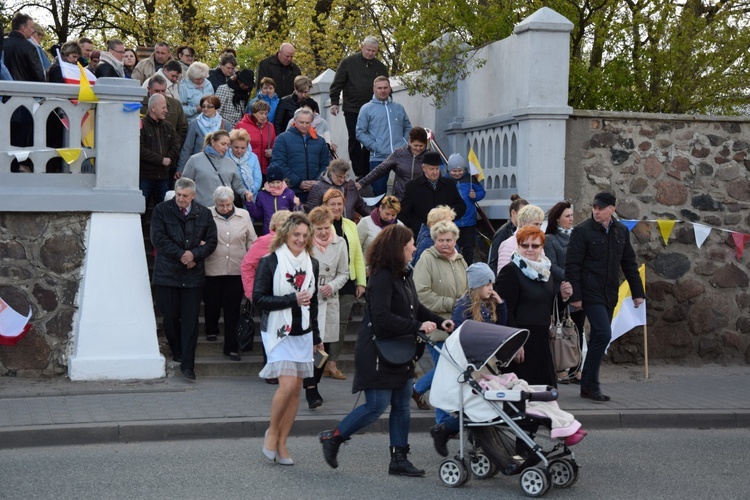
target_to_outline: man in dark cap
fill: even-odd
[[[609,401],[610,397],[602,394],[599,382],[599,370],[603,354],[611,338],[611,322],[618,297],[620,268],[623,272],[630,286],[635,308],[639,307],[643,302],[645,295],[638,271],[635,254],[627,227],[613,217],[616,210],[616,198],[612,193],[600,192],[595,196],[592,206],[592,217],[577,225],[572,231],[566,257],[565,274],[573,289],[570,305],[574,307],[582,307],[589,321],[591,330],[587,356],[583,367],[580,396],[600,403]]]
[[[440,175],[441,157],[437,152],[430,151],[424,154],[422,168],[423,174],[408,182],[404,189],[404,195],[401,201],[401,210],[398,217],[407,227],[411,228],[416,238],[421,225],[426,222],[429,211],[439,205],[445,205],[451,207],[456,212],[456,218],[462,217],[466,210],[466,206],[457,188],[455,180]]]

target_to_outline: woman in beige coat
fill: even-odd
[[[257,238],[249,213],[243,209],[234,207],[234,193],[231,187],[219,186],[213,193],[214,206],[210,208],[217,228],[218,242],[217,248],[205,261],[206,280],[203,297],[207,340],[216,342],[219,331],[219,320],[222,308],[224,312],[224,354],[234,361],[240,361],[236,332],[240,314],[240,305],[243,295],[243,289],[241,275],[241,263],[248,250]]]
[[[430,234],[435,244],[423,252],[415,267],[414,280],[420,302],[434,313],[444,317],[451,316],[456,301],[466,293],[468,282],[466,271],[467,265],[463,257],[456,249],[456,244],[459,234],[459,229],[453,222],[441,221],[430,227]],[[420,409],[429,409],[422,396],[430,389],[434,370],[427,373],[415,384],[412,396]],[[439,330],[431,335],[431,339],[437,342],[437,346],[441,347],[448,334]],[[447,415],[436,409],[436,423],[440,424]],[[439,355],[436,350],[430,346],[430,352],[436,365]]]
[[[312,225],[314,245],[312,255],[319,263],[318,288],[318,323],[321,337],[326,351],[330,349],[330,343],[339,341],[339,291],[347,282],[349,278],[349,258],[346,240],[335,234],[332,226],[333,214],[324,206],[320,206],[313,209],[309,214],[309,219]],[[303,386],[306,390],[306,398],[310,410],[322,406],[323,400],[318,390],[318,386],[324,370],[323,366],[314,368],[314,376],[303,381]]]

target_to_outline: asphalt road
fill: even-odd
[[[412,435],[412,462],[428,471],[426,478],[401,478],[387,475],[388,458],[387,435],[369,434],[355,437],[341,449],[339,470],[332,470],[323,462],[319,444],[314,437],[291,438],[289,448],[298,464],[287,468],[261,459],[261,439],[176,441],[0,450],[0,499],[159,499],[183,498],[389,499],[472,499],[523,498],[516,477],[497,476],[486,480],[472,479],[461,488],[450,489],[443,486],[437,474],[441,459],[434,451],[427,434]],[[545,498],[605,499],[721,499],[748,498],[750,487],[747,472],[750,468],[750,456],[747,452],[750,429],[732,430],[627,430],[593,431],[575,450],[581,469],[579,482],[567,490],[551,489]],[[457,441],[451,441],[451,452],[457,451]]]

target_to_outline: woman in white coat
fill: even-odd
[[[346,241],[337,235],[333,229],[333,214],[324,206],[320,206],[313,209],[309,214],[309,218],[313,231],[313,257],[319,261],[318,292],[318,321],[321,337],[324,343],[324,349],[328,350],[331,342],[339,341],[339,291],[347,282],[349,278],[349,259]],[[309,409],[314,409],[322,405],[323,400],[318,390],[318,386],[324,371],[324,367],[314,367],[314,376],[303,380]]]

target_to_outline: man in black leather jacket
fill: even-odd
[[[577,225],[572,232],[567,250],[565,270],[566,279],[573,285],[573,293],[569,304],[574,307],[583,307],[590,324],[591,329],[587,355],[583,369],[581,384],[581,397],[600,402],[610,401],[610,397],[601,392],[599,381],[599,370],[603,354],[611,338],[611,321],[617,301],[620,281],[619,272],[621,268],[630,286],[635,307],[639,307],[646,296],[638,271],[635,254],[630,242],[630,236],[627,227],[613,218],[616,208],[616,197],[610,193],[602,192],[595,196],[592,208],[592,217]]]

